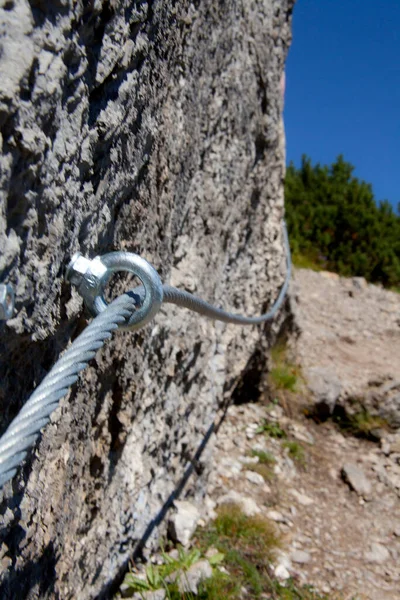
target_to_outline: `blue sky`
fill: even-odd
[[[400,197],[400,0],[297,0],[293,16],[293,40],[287,61],[286,76],[285,123],[287,142],[287,161],[293,160],[297,166],[303,153],[309,155],[314,163],[331,164],[340,153],[356,167],[354,175],[372,184],[376,200],[388,199],[396,208]]]

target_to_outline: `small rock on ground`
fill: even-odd
[[[212,568],[210,564],[207,560],[200,560],[194,564],[185,572],[183,572],[179,578],[178,586],[181,593],[188,593],[197,594],[199,584],[207,579],[211,578],[213,573]]]
[[[295,550],[291,555],[291,560],[296,563],[303,564],[309,563],[311,560],[311,555],[308,553],[304,551],[300,550]]]
[[[234,490],[230,490],[230,492],[222,496],[217,499],[217,505],[220,506],[230,504],[235,504],[239,506],[242,511],[245,515],[250,517],[259,514],[261,510],[254,500],[251,498],[240,494]]]
[[[345,463],[342,469],[342,476],[344,480],[358,495],[366,497],[370,496],[372,489],[371,483],[367,478],[363,470],[359,466],[354,463]]]
[[[256,485],[263,485],[264,483],[264,479],[261,474],[258,473],[253,471],[246,470],[245,472],[245,476],[247,480]]]
[[[383,564],[390,558],[390,554],[386,547],[379,543],[376,542],[371,544],[369,551],[365,553],[365,559],[369,562],[374,563]]]
[[[187,546],[197,526],[200,517],[200,513],[196,506],[187,501],[175,501],[175,505],[177,512],[173,514],[169,522],[169,530],[171,537],[175,542],[180,542],[183,546]]]

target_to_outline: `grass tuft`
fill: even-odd
[[[293,371],[288,365],[281,365],[271,369],[269,376],[274,385],[278,389],[283,389],[288,390],[294,392],[296,389],[297,379],[297,375]]]
[[[239,550],[243,551],[250,556],[268,561],[273,559],[274,554],[273,550],[280,545],[279,540],[274,525],[263,517],[257,516],[248,517],[234,504],[229,504],[221,507],[218,511],[217,516],[212,525],[208,531],[208,545],[214,545],[221,553],[232,549],[232,546]]]
[[[374,431],[381,429],[388,429],[388,424],[386,420],[378,416],[371,415],[367,410],[364,409],[352,415],[347,413],[343,410],[336,412],[333,417],[334,422],[344,431],[356,437],[366,438],[370,440],[377,441],[376,435],[374,435]]]
[[[262,450],[258,450],[252,449],[250,452],[250,456],[254,457],[258,457],[260,465],[261,464],[271,465],[275,463],[276,461],[274,457],[270,452]]]
[[[278,423],[268,421],[264,419],[256,430],[256,434],[263,433],[269,437],[276,438],[286,438],[286,432],[282,429]]]
[[[283,447],[288,449],[289,456],[295,461],[299,463],[300,465],[304,466],[306,462],[306,459],[304,447],[296,441],[293,440],[283,441]]]
[[[197,532],[197,543],[203,553],[210,544],[225,555],[224,568],[228,571],[228,575],[216,571],[211,579],[204,583],[201,588],[199,598],[203,600],[234,600],[270,598],[274,600],[328,600],[327,597],[319,595],[311,587],[298,585],[291,579],[283,585],[274,578],[271,564],[276,548],[280,546],[280,540],[272,523],[261,517],[246,517],[237,506],[232,504],[220,508],[215,521]]]
[[[271,357],[273,366],[268,376],[271,386],[276,390],[287,390],[295,393],[300,376],[300,368],[288,360],[287,355],[287,351],[285,343],[280,339],[271,350]]]
[[[272,481],[274,478],[274,474],[270,467],[267,464],[263,463],[246,463],[243,465],[244,469],[255,472],[259,474],[263,477],[265,481]]]

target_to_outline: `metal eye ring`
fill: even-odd
[[[96,292],[87,303],[88,307],[95,316],[104,311],[108,304],[104,297],[105,287],[114,273],[123,271],[132,273],[139,278],[144,287],[145,295],[142,304],[130,317],[127,324],[120,327],[120,329],[127,330],[136,330],[142,327],[152,319],[158,311],[161,305],[163,298],[163,288],[161,280],[157,272],[151,264],[136,254],[127,252],[116,252],[109,253],[95,259],[100,261],[106,268],[106,272],[98,279]]]

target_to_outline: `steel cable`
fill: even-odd
[[[18,466],[26,456],[28,450],[35,442],[41,430],[48,422],[51,414],[57,407],[60,399],[65,396],[71,386],[77,381],[79,372],[83,370],[95,355],[98,349],[102,347],[106,339],[110,338],[113,331],[131,315],[136,305],[135,298],[130,294],[125,294],[112,302],[105,311],[98,315],[76,339],[55,364],[52,369],[33,393],[0,439],[0,488],[15,475]]]

